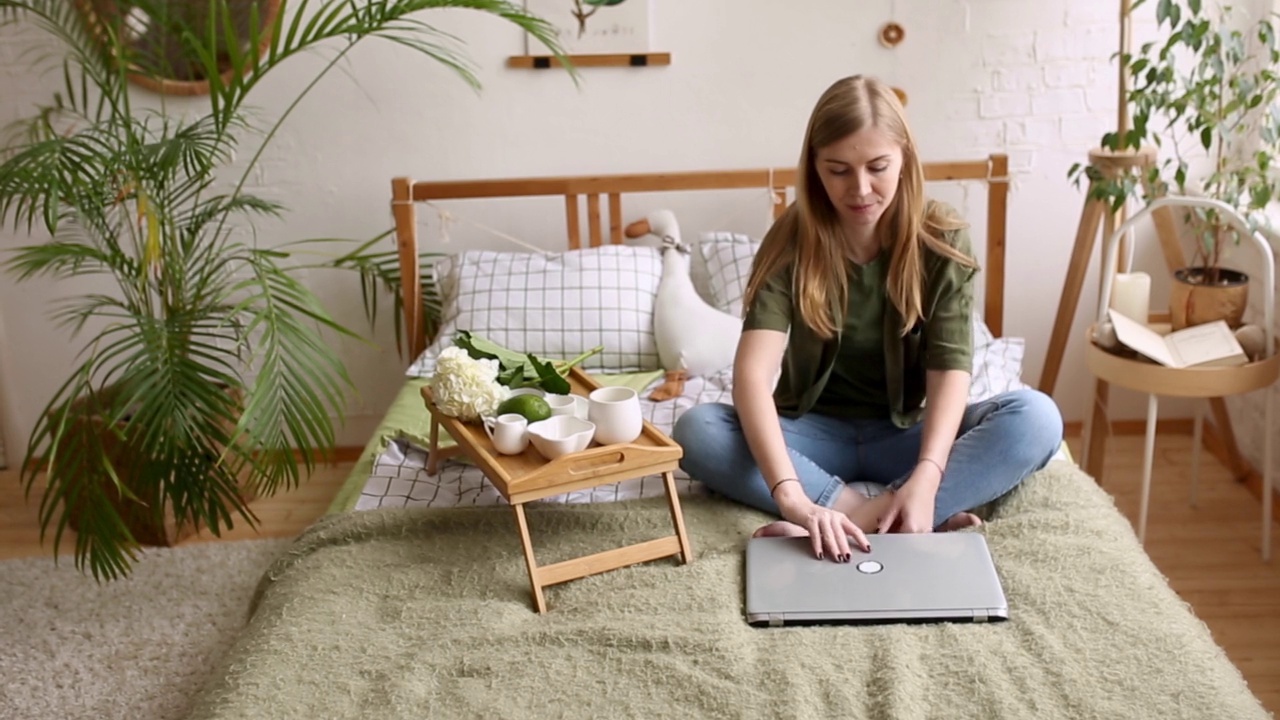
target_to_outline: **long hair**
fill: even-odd
[[[964,222],[939,204],[925,201],[923,168],[901,104],[892,89],[872,78],[856,75],[836,81],[820,97],[810,117],[799,160],[795,204],[764,238],[755,259],[744,297],[744,307],[749,307],[761,287],[780,269],[792,265],[792,284],[802,321],[820,338],[829,339],[837,333],[837,314],[843,314],[847,302],[849,259],[845,252],[843,234],[837,212],[826,193],[817,170],[816,155],[823,148],[867,127],[875,127],[896,141],[902,150],[902,175],[895,195],[874,229],[883,252],[889,253],[890,261],[886,293],[904,321],[900,332],[905,335],[923,316],[922,302],[926,249],[973,268],[977,262],[945,241],[944,233],[966,226]]]

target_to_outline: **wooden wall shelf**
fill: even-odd
[[[635,67],[666,66],[671,64],[671,54],[662,52],[595,54],[568,55],[570,62],[576,67]],[[507,67],[529,69],[546,69],[562,66],[560,60],[553,55],[524,55],[508,57]]]

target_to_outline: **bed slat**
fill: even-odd
[[[568,247],[575,250],[581,248],[581,239],[578,197],[576,194],[566,194],[565,198],[566,206],[566,226],[568,238]]]
[[[986,281],[984,300],[983,318],[994,337],[1003,337],[1005,254],[1008,183],[1008,157],[1003,155],[992,156],[991,167],[991,177],[988,186]]]
[[[613,244],[621,244],[624,242],[623,231],[624,224],[622,214],[621,197],[620,193],[612,192],[608,194],[608,207],[610,234],[610,242]]]
[[[405,336],[412,358],[416,358],[426,348],[425,328],[422,321],[423,300],[421,291],[416,222],[416,208],[412,199],[412,182],[407,178],[396,178],[392,180],[393,193],[392,208],[394,217],[398,259],[401,275],[401,287],[402,311],[405,323]]]
[[[599,247],[603,241],[603,234],[600,210],[600,197],[599,193],[592,193],[587,196],[588,215],[589,237],[591,247]]]

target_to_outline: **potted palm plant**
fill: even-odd
[[[1120,55],[1119,61],[1133,83],[1126,96],[1132,113],[1132,126],[1123,133],[1105,133],[1100,144],[1111,151],[1164,150],[1163,157],[1145,170],[1108,174],[1090,166],[1074,165],[1068,174],[1078,182],[1083,176],[1091,180],[1093,197],[1109,201],[1116,211],[1131,199],[1150,199],[1167,193],[1202,194],[1228,204],[1256,225],[1266,219],[1261,211],[1280,198],[1280,53],[1271,14],[1245,22],[1237,19],[1228,5],[1211,10],[1200,0],[1158,0],[1154,14],[1165,39],[1144,44],[1138,52]],[[1175,272],[1170,307],[1174,329],[1224,318],[1233,328],[1240,325],[1247,301],[1248,274],[1224,265],[1229,247],[1240,242],[1235,230],[1212,209],[1187,212],[1184,223],[1194,238],[1191,264]]]
[[[34,22],[62,43],[64,88],[34,114],[0,158],[0,220],[36,240],[16,250],[5,265],[17,280],[100,278],[58,307],[56,315],[83,345],[72,372],[49,400],[28,441],[22,480],[29,494],[42,478],[41,532],[54,531],[54,554],[66,528],[74,523],[76,566],[103,580],[127,574],[139,543],[167,525],[203,526],[216,535],[237,517],[255,522],[246,500],[297,484],[334,443],[334,419],[342,415],[349,378],[326,333],[352,334],[333,320],[294,270],[304,264],[292,247],[261,247],[251,238],[254,219],[284,214],[280,202],[245,191],[260,156],[302,98],[358,44],[371,37],[390,41],[452,67],[466,82],[479,85],[463,54],[419,15],[432,8],[469,8],[507,19],[561,56],[551,25],[501,0],[261,0],[198,0],[202,12],[171,12],[172,0],[0,0],[4,19]],[[328,61],[259,133],[244,111],[245,100],[273,69],[323,45],[333,50]],[[140,108],[132,82],[138,78],[172,78],[178,60],[185,76],[203,82],[204,99],[184,100],[177,112]],[[137,42],[139,28],[166,31],[164,53]],[[336,263],[368,273],[380,260],[355,253]],[[232,172],[233,153],[249,157]]]

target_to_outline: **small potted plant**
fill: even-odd
[[[1106,200],[1117,211],[1131,199],[1148,200],[1169,193],[1206,196],[1227,203],[1256,227],[1266,218],[1261,212],[1280,197],[1280,69],[1280,52],[1271,15],[1239,23],[1228,5],[1211,12],[1201,0],[1158,0],[1155,12],[1164,40],[1145,43],[1137,53],[1121,54],[1118,62],[1133,82],[1126,96],[1132,113],[1132,125],[1123,132],[1104,134],[1100,145],[1112,151],[1135,151],[1155,147],[1163,157],[1143,171],[1110,174],[1077,163],[1068,174],[1078,183],[1082,176],[1090,179],[1093,198]],[[1240,269],[1223,266],[1226,249],[1240,241],[1235,230],[1213,210],[1187,211],[1184,220],[1195,241],[1190,265],[1175,271],[1170,306],[1173,329],[1224,319],[1232,328],[1240,326],[1247,300],[1248,275]]]

